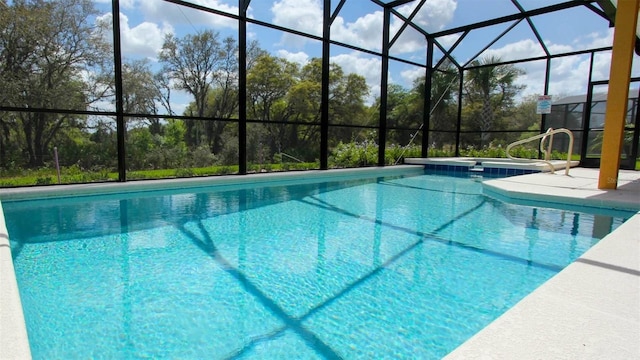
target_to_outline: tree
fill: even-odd
[[[507,124],[510,130],[528,130],[538,134],[540,130],[541,115],[536,113],[538,94],[534,94],[525,97],[516,105],[515,105]],[[529,133],[522,135],[526,137],[533,135]]]
[[[84,110],[105,94],[92,92],[99,87],[91,83],[100,77],[98,73],[108,56],[109,47],[101,33],[101,29],[90,23],[91,17],[97,15],[91,0],[64,0],[47,2],[39,0],[18,0],[0,12],[0,81],[3,85],[0,89],[0,100],[4,105],[37,109],[71,109]],[[31,112],[5,113],[1,115],[0,123],[3,129],[14,132],[28,158],[27,165],[33,167],[42,166],[49,152],[52,140],[66,128],[80,126],[86,120],[81,116],[36,111]]]
[[[169,115],[175,115],[172,109],[171,104],[171,90],[172,88],[170,75],[161,70],[155,74],[153,78],[153,83],[159,96],[159,100],[160,104],[164,107]]]
[[[276,153],[285,152],[301,158],[313,159],[317,157],[320,132],[321,97],[322,85],[322,60],[317,58],[312,59],[301,68],[296,64],[283,59],[264,54],[258,60],[247,76],[248,107],[250,116],[257,119],[275,122],[263,127],[264,132],[256,143],[268,144],[269,155]],[[369,93],[364,77],[354,74],[345,75],[341,67],[331,63],[329,75],[329,116],[332,124],[360,124],[366,121],[366,109],[363,98]]]
[[[486,145],[490,139],[491,135],[489,131],[494,130],[496,123],[513,104],[515,95],[525,87],[514,83],[517,77],[525,73],[512,65],[493,65],[501,62],[500,58],[491,56],[472,62],[464,85],[467,113],[471,120],[473,130],[481,132],[481,146]]]
[[[236,50],[232,40],[226,39],[222,45],[219,39],[219,33],[209,30],[205,30],[192,35],[187,35],[180,39],[171,34],[166,35],[162,48],[159,54],[159,59],[164,65],[163,71],[167,72],[170,78],[176,82],[176,89],[186,91],[194,97],[194,109],[196,117],[203,117],[207,108],[208,95],[215,82],[225,81],[220,79],[230,75],[226,71],[231,65],[228,60],[235,52],[231,53],[231,49]],[[203,129],[199,121],[187,121],[187,143],[192,146],[198,146],[201,142],[203,137],[211,137],[211,128]],[[206,135],[201,134],[206,131]]]
[[[300,69],[297,64],[288,61],[284,59],[265,54],[257,59],[255,65],[247,75],[247,97],[249,102],[248,106],[251,116],[255,119],[270,121],[273,117],[272,108],[277,101],[283,99],[291,87],[297,83]]]
[[[122,74],[123,100],[122,105],[124,113],[156,115],[159,113],[158,104],[162,103],[162,97],[158,85],[155,83],[156,79],[150,68],[148,60],[141,60],[125,61],[122,66]],[[148,123],[151,134],[160,134],[162,126],[158,118],[151,116],[143,116],[144,121]]]
[[[345,74],[342,68],[337,63],[331,63],[329,70],[329,120],[331,124],[350,125],[365,125],[368,120],[366,107],[364,102],[366,97],[369,93],[369,89],[364,78],[356,74]],[[301,70],[300,81],[289,92],[288,99],[293,104],[295,111],[294,120],[308,122],[319,123],[321,114],[322,64],[322,59],[313,57]],[[352,130],[347,127],[336,127],[332,131],[330,146],[336,145],[342,140],[351,141]],[[300,127],[305,130],[303,138],[310,142],[319,140],[319,127],[315,126]]]
[[[459,79],[458,72],[450,61],[446,60],[437,70],[432,73],[430,99],[431,103],[430,118],[430,128],[429,145],[440,149],[446,145],[452,145],[449,135],[441,130],[455,130],[457,117],[457,101],[458,88],[457,84]],[[424,77],[414,84],[414,91],[421,93],[420,99],[424,98]]]
[[[210,94],[210,101],[207,101],[206,112],[206,116],[216,119],[228,119],[237,113],[238,105],[238,60],[236,55],[239,50],[234,38],[229,37],[224,39],[221,54],[220,64],[218,68],[218,76],[214,77],[214,86],[213,90]],[[209,148],[215,155],[222,150],[222,134],[228,122],[217,120],[212,120],[205,123],[205,132]]]
[[[297,84],[300,70],[298,65],[284,59],[265,54],[257,58],[254,65],[247,75],[247,84],[248,116],[254,119],[269,121],[275,120],[284,121],[288,117],[287,113],[291,113],[285,98],[290,89]],[[249,145],[255,148],[249,154],[263,153],[262,145],[269,142],[270,154],[283,151],[282,147],[285,128],[284,124],[263,126],[264,133],[255,133],[251,135],[257,138]]]

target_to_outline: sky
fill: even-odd
[[[171,33],[179,37],[208,29],[219,32],[223,37],[231,36],[237,39],[237,22],[232,19],[194,10],[159,0],[120,0],[121,33],[123,56],[128,59],[148,58],[155,65],[165,35]],[[594,46],[603,47],[612,45],[613,29],[608,27],[608,22],[584,7],[538,16],[531,19],[549,51],[554,54],[583,50]],[[545,55],[527,20],[517,24],[509,23],[470,32],[452,53],[458,62],[465,63],[477,56],[497,56],[504,60],[513,60]],[[519,12],[518,8],[509,0],[428,0],[413,20],[429,32],[436,32]],[[368,0],[347,0],[331,27],[331,39],[376,52],[381,52],[383,15],[381,8]],[[248,12],[250,18],[317,36],[322,36],[322,0],[252,0]],[[321,56],[321,42],[249,23],[247,30],[249,39],[258,41],[261,47],[272,54],[303,65],[312,58]],[[552,59],[549,93],[557,98],[586,93],[590,56],[581,55]],[[346,73],[357,73],[365,78],[371,89],[369,104],[379,95],[381,58],[343,47],[331,45],[331,61],[340,65]],[[408,27],[401,34],[390,50],[392,56],[423,64],[426,58],[426,42],[423,35]],[[521,97],[543,93],[545,61],[516,64],[526,73],[518,79],[518,84],[526,86]],[[423,68],[391,60],[389,81],[409,89],[416,78],[424,74]],[[192,0],[191,2],[234,15],[238,15],[238,0]],[[610,53],[596,56],[594,63],[594,81],[608,78],[610,63]],[[563,2],[559,0],[518,0],[525,11]],[[111,20],[111,0],[94,0],[103,20]],[[396,8],[399,13],[409,17],[419,0]],[[439,42],[447,49],[457,40],[460,33],[439,38]],[[401,20],[393,15],[390,37],[394,37],[402,25]],[[485,46],[512,25],[512,29],[482,53]],[[183,95],[177,109],[183,108],[191,100]],[[640,67],[636,58],[632,75],[640,76]],[[434,53],[436,62],[443,54],[437,49]],[[338,1],[332,0],[333,12]]]

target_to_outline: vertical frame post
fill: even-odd
[[[456,157],[460,156],[461,129],[461,125],[462,119],[461,120],[462,112],[462,106],[464,78],[464,68],[458,68],[459,74],[459,80],[458,103],[458,110],[457,117],[456,136],[455,155]]]
[[[546,60],[545,76],[545,80],[543,93],[544,95],[548,95],[549,90],[550,70],[551,64],[551,60],[548,56]],[[546,122],[547,118],[547,114],[541,114],[540,122],[540,126],[539,133],[541,134],[545,132],[547,126]],[[538,158],[542,158],[542,153],[540,149],[538,149]]]
[[[322,51],[322,73],[321,96],[321,119],[320,130],[321,135],[320,144],[320,168],[324,170],[328,169],[328,146],[329,112],[329,92],[330,70],[330,37],[331,15],[331,0],[324,0],[323,9],[323,28]]]
[[[423,108],[423,123],[422,130],[423,134],[422,139],[421,157],[428,157],[430,126],[431,105],[432,77],[434,72],[433,65],[433,51],[434,45],[432,39],[427,39],[428,44],[427,47],[427,65],[425,73],[424,91]]]
[[[582,126],[582,139],[580,152],[581,162],[582,162],[587,158],[589,129],[593,97],[593,89],[592,76],[594,60],[595,53],[592,51],[590,59],[589,71],[588,80],[588,85],[586,97],[583,109]]]
[[[387,121],[388,78],[389,62],[389,47],[390,17],[391,13],[389,8],[385,6],[384,11],[382,49],[382,57],[381,76],[380,103],[378,145],[378,166],[385,166],[385,153],[386,141]]]
[[[247,88],[246,84],[247,78],[247,25],[246,16],[250,0],[240,0],[238,36],[239,49],[238,60],[238,75],[239,79],[238,88],[238,115],[239,119],[238,126],[238,145],[239,152],[238,154],[239,174],[244,175],[247,173],[247,121],[246,123],[247,113],[246,107],[247,101]]]
[[[123,112],[123,96],[122,73],[122,60],[119,13],[119,0],[112,0],[112,16],[114,61],[115,91],[116,125],[118,168],[118,181],[122,182],[126,182],[126,158],[125,137],[126,127]]]

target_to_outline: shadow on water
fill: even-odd
[[[498,258],[502,260],[511,261],[556,272],[560,270],[560,266],[544,264],[514,256],[471,246],[453,240],[445,239],[437,235],[456,222],[480,209],[487,204],[484,200],[441,225],[429,233],[422,232],[385,222],[378,219],[364,217],[350,212],[320,199],[316,197],[310,197],[314,202],[305,199],[297,200],[306,204],[318,207],[324,210],[337,212],[343,215],[370,222],[383,227],[408,233],[418,238],[418,240],[401,250],[391,257],[354,281],[346,285],[340,290],[299,317],[291,317],[278,305],[247,278],[240,270],[235,268],[221,256],[207,231],[201,222],[197,222],[200,236],[188,230],[182,224],[179,229],[184,233],[203,251],[208,254],[231,275],[250,293],[284,322],[286,326],[250,339],[244,346],[225,358],[234,359],[241,357],[260,343],[272,340],[280,336],[288,329],[292,329],[299,335],[315,350],[320,354],[328,358],[339,358],[335,351],[302,325],[302,322],[318,312],[334,303],[358,288],[390,266],[407,255],[427,241],[432,241]]]
[[[285,324],[286,328],[291,329],[297,333],[310,347],[323,356],[328,359],[339,359],[341,358],[332,348],[303,326],[300,319],[297,319],[290,316],[268,296],[264,293],[255,285],[240,271],[227,261],[218,251],[209,234],[202,224],[198,220],[197,225],[200,231],[202,238],[187,229],[183,225],[179,227],[180,231],[184,234],[196,245],[202,250],[209,255],[250,294],[275,315]],[[284,328],[269,336],[273,336],[285,330]],[[241,355],[240,352],[229,357],[234,358]]]
[[[440,237],[438,234],[461,219],[475,212],[487,204],[486,200],[483,199],[480,203],[456,216],[429,233],[427,233],[389,223],[386,223],[380,220],[366,217],[352,213],[316,198],[314,198],[320,205],[306,200],[300,200],[310,205],[317,206],[326,210],[334,211],[344,215],[371,222],[385,227],[391,229],[404,232],[419,237],[421,242],[428,241],[434,241],[470,251],[476,252],[506,260],[523,264],[534,267],[541,268],[557,272],[563,268],[562,266],[541,263],[515,256],[473,246],[454,240]]]

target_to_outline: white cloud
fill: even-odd
[[[549,94],[558,96],[586,94],[590,62],[590,55],[585,54],[555,58],[551,59],[551,69],[549,83]],[[515,60],[543,56],[544,52],[536,40],[526,39],[486,51],[479,57],[490,56],[497,56],[504,60]],[[539,61],[518,63],[513,66],[523,69],[526,73],[518,78],[517,83],[526,87],[521,96],[543,93],[546,68],[546,60]],[[548,50],[553,54],[560,54],[588,48],[611,46],[612,36],[612,30],[607,30],[606,33],[592,33],[569,44],[546,43]],[[599,53],[594,57],[593,72],[593,80],[608,79],[610,64],[610,53]]]
[[[590,41],[588,45],[589,48],[593,48],[606,47],[612,46],[613,40],[614,28],[609,28],[606,35],[602,36],[601,34],[595,33],[591,33],[586,36],[586,39]]]
[[[441,30],[452,21],[458,4],[453,0],[438,0],[436,1],[430,1],[426,2],[413,19],[413,22],[428,32],[432,33]],[[424,37],[420,32],[408,27],[399,38],[394,46],[394,53],[409,53],[424,49],[426,44]],[[409,17],[417,2],[416,3],[405,5],[398,8],[398,12],[402,14],[406,17]],[[390,31],[392,35],[396,33],[405,22],[396,17],[392,22]],[[457,39],[454,34],[454,39],[451,43]]]
[[[356,53],[352,53],[348,54],[343,54],[331,57],[330,62],[335,63],[341,67],[345,74],[355,73],[364,77],[370,89],[370,93],[369,98],[365,101],[369,104],[373,103],[380,94],[380,76],[381,60],[378,58],[365,58],[361,57]],[[390,77],[389,82],[392,83],[393,81]]]
[[[426,2],[416,15],[413,20],[417,24],[429,32],[435,32],[443,29],[453,18],[457,5],[456,0],[434,0]],[[410,4],[399,7],[397,11],[408,17],[413,9],[414,5]],[[398,26],[398,24],[394,24],[393,26]]]
[[[544,56],[545,54],[543,49],[538,42],[531,39],[528,39],[509,44],[497,49],[489,49],[482,53],[478,58],[482,58],[492,56],[497,57],[504,61],[529,58],[533,57]]]
[[[343,16],[337,16],[331,27],[331,38],[334,40],[372,50],[380,50],[382,42],[383,11],[375,11],[364,15],[351,22],[346,22]],[[285,27],[318,36],[322,36],[322,20],[323,14],[322,5],[319,0],[281,0],[275,2],[271,9],[273,16],[273,23]],[[429,31],[436,31],[441,29],[452,20],[456,5],[455,0],[436,0],[425,3],[412,21]],[[425,45],[424,36],[416,31],[407,30],[394,45],[394,53],[408,53],[423,49]],[[400,29],[404,22],[394,16],[389,30],[392,36]],[[416,4],[410,4],[398,8],[398,12],[408,17]],[[283,43],[291,44],[290,36],[284,35]],[[295,44],[299,45],[306,40],[298,38]]]
[[[592,79],[596,81],[601,80],[605,80],[609,78],[611,59],[611,52],[602,52],[597,54],[594,58],[593,71],[592,75]]]
[[[403,80],[404,84],[400,84],[406,87],[410,87],[413,86],[413,82],[417,79],[425,76],[425,69],[423,68],[417,68],[417,67],[409,70],[405,70],[400,73],[401,77]]]
[[[287,28],[296,30],[318,36],[322,36],[322,22],[323,14],[322,5],[319,0],[282,0],[274,2],[271,10],[274,16],[273,23]]]
[[[176,5],[168,2],[155,0],[130,0],[135,2],[135,6],[143,13],[146,20],[161,23],[167,22],[175,25],[182,24],[186,24],[191,25],[198,29],[210,26],[216,28],[237,28],[237,20],[224,16],[220,16],[182,6]],[[237,6],[228,5],[218,0],[194,0],[190,2],[213,9],[232,14],[239,14],[239,10]]]
[[[587,94],[588,77],[590,62],[590,55],[576,55],[574,56],[555,58],[551,60],[551,69],[549,83],[549,94],[553,95],[557,98],[566,96]],[[519,77],[517,83],[528,86],[521,95],[542,94],[544,91],[544,81],[546,65],[545,60],[535,62],[516,64],[516,66],[526,71],[525,75]],[[603,54],[595,57],[593,67],[593,80],[600,80],[608,78],[610,63],[610,57]]]
[[[297,63],[302,66],[306,65],[308,63],[309,59],[309,55],[303,52],[299,52],[293,53],[286,50],[278,50],[277,55],[278,57],[286,59],[288,61],[292,62]]]
[[[119,4],[121,9],[130,9],[134,8],[134,3],[135,5],[136,0],[120,0]],[[93,0],[94,3],[105,4],[111,4],[113,0]]]
[[[346,24],[343,17],[337,17],[334,22],[331,29],[331,39],[345,43],[356,45],[366,49],[380,50],[382,39],[383,14],[380,10],[366,15],[359,18],[354,22]]]
[[[129,18],[121,12],[120,17],[121,40],[123,56],[127,57],[140,57],[155,58],[161,48],[165,34],[173,32],[173,28],[167,23],[163,24],[162,27],[155,23],[145,21],[132,27],[129,23]],[[107,13],[97,18],[97,21],[103,21],[111,23],[112,13]]]
[[[456,33],[458,34],[447,35],[437,38],[437,40],[445,49],[449,50],[450,47],[461,37],[462,33]]]

